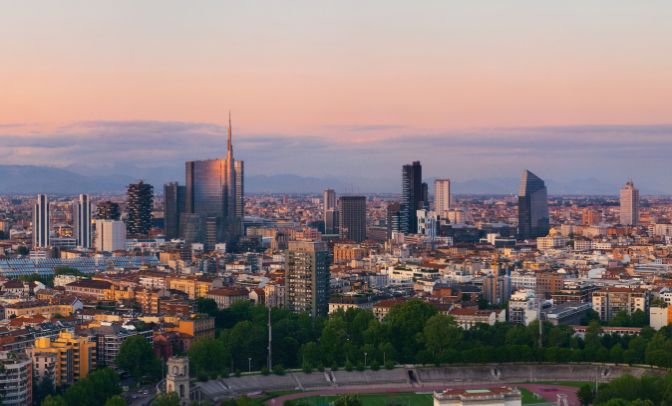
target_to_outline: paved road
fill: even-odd
[[[274,406],[279,406],[283,405],[285,401],[314,396],[323,396],[336,395],[348,393],[356,393],[360,394],[371,393],[386,393],[431,392],[443,390],[448,387],[455,388],[466,388],[496,386],[492,384],[483,384],[479,385],[428,385],[414,388],[404,387],[396,388],[371,386],[363,387],[344,387],[314,391],[295,393],[274,398],[267,401],[267,405]],[[579,406],[580,404],[576,395],[578,388],[555,385],[535,384],[518,384],[502,383],[502,385],[514,386],[527,389],[534,393],[539,395],[548,402],[556,403],[558,394],[567,394],[568,406]]]

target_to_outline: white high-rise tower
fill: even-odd
[[[38,194],[34,207],[33,214],[32,232],[33,238],[33,248],[45,248],[49,246],[50,217],[49,210],[49,204],[48,197],[43,194]]]
[[[451,188],[450,179],[436,179],[434,185],[435,186],[434,195],[435,205],[434,210],[438,215],[442,217],[446,215],[446,211],[450,210],[451,206]]]
[[[80,194],[77,200],[73,201],[73,227],[74,235],[77,240],[77,246],[84,248],[92,248],[92,234],[91,211],[91,205],[89,196],[85,194]]]
[[[637,226],[639,222],[639,190],[635,188],[632,180],[629,180],[620,191],[620,223],[623,225],[628,225]]]

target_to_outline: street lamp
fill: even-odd
[[[252,358],[250,357],[248,357],[248,372],[251,372],[251,362]]]

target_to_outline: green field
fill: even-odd
[[[392,393],[386,394],[359,394],[358,396],[364,406],[389,406],[393,405],[406,406],[431,406],[433,402],[432,394],[400,393]],[[318,406],[327,405],[335,400],[339,396],[315,396],[300,399],[300,403],[304,405]]]
[[[546,402],[544,399],[539,397],[530,391],[524,388],[518,388],[521,393],[522,403],[522,404],[527,405],[538,404],[542,404]]]
[[[556,385],[570,387],[580,388],[585,385],[587,384],[591,386],[594,386],[594,382],[578,381],[540,381],[538,382],[530,382],[528,383],[543,384]]]
[[[433,402],[432,394],[402,393],[391,393],[387,394],[384,393],[380,394],[359,394],[358,396],[362,402],[363,406],[389,406],[393,405],[404,406],[431,406]],[[335,400],[338,396],[314,396],[300,399],[297,404],[316,406],[324,406],[328,405]],[[541,404],[545,401],[524,388],[520,388],[522,399],[522,403],[530,405],[535,404]]]

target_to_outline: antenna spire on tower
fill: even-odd
[[[229,109],[229,122],[227,132],[227,152],[230,154],[232,151],[232,133],[231,116],[231,112]]]

